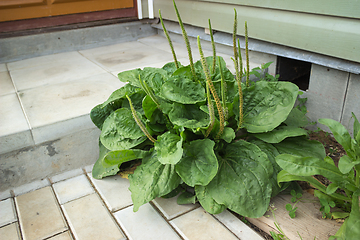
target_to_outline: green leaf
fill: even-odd
[[[293,209],[292,205],[290,204],[286,204],[285,208],[286,208],[287,211],[292,211]]]
[[[213,179],[216,174],[218,170],[218,162],[215,154],[213,149],[215,144],[212,140],[208,139],[202,139],[193,141],[188,144],[184,145],[184,155],[180,162],[175,166],[176,171],[178,174],[186,184],[193,187],[196,185],[201,185],[206,186]]]
[[[92,109],[90,113],[90,117],[93,123],[100,129],[102,129],[103,124],[106,119],[114,110],[115,109],[111,106],[107,106],[104,108],[101,107],[101,104],[99,104]]]
[[[269,67],[273,62],[269,62],[264,64],[260,67],[263,69],[265,69]]]
[[[156,142],[154,144],[155,151],[157,152],[158,160],[163,164],[175,164],[179,162],[183,154],[182,141],[181,137],[168,131],[158,137]]]
[[[353,168],[356,165],[360,163],[360,161],[352,161],[352,160],[349,156],[345,155],[339,159],[339,163],[338,166],[341,173],[346,174],[350,172]]]
[[[353,128],[354,130],[353,135],[354,133],[354,138],[358,143],[360,146],[360,124],[354,113],[352,111],[352,115],[354,118],[354,124]]]
[[[287,126],[300,127],[304,127],[308,125],[309,121],[304,113],[302,113],[299,109],[295,108],[293,108],[287,118],[284,122]]]
[[[181,179],[175,171],[174,165],[168,164],[163,165],[158,161],[157,156],[155,151],[152,155],[143,159],[143,163],[134,171],[134,174],[130,174],[129,177],[131,196],[134,206],[134,212],[138,211],[139,207],[144,204],[156,198],[156,197],[160,197],[169,193],[176,188],[181,183]]]
[[[226,206],[222,204],[217,203],[214,199],[208,192],[207,188],[203,186],[197,185],[196,187],[195,185],[195,190],[196,196],[199,201],[201,205],[205,210],[211,214],[218,214],[222,212],[226,209]]]
[[[344,236],[346,240],[356,240],[359,238],[360,234],[360,219],[359,200],[359,194],[355,194],[354,192],[352,199],[352,206],[350,214],[348,220],[343,224],[346,224],[344,231]]]
[[[181,205],[186,204],[195,204],[196,202],[196,195],[193,194],[189,192],[183,192],[182,195],[181,193],[177,199],[177,204]]]
[[[111,113],[104,123],[100,137],[101,143],[107,148],[111,150],[118,150],[129,149],[143,142],[147,139],[145,135],[135,121],[130,110],[126,108],[121,108]]]
[[[186,67],[181,67],[177,69],[177,70],[173,72],[172,76],[179,76],[184,77],[190,79],[192,79],[192,75],[190,66],[184,66]]]
[[[304,157],[296,156],[288,154],[281,154],[276,157],[276,161],[280,167],[289,173],[294,175],[303,176],[322,175],[328,179],[332,182],[337,184],[337,185],[350,190],[350,191],[354,191],[356,188],[353,181],[349,180],[346,176],[341,173],[338,168],[320,159],[313,157]]]
[[[337,184],[333,183],[329,184],[326,190],[327,195],[328,194],[332,194],[333,193],[339,188]]]
[[[333,134],[335,139],[343,146],[344,149],[348,154],[351,150],[351,137],[349,133],[344,126],[340,123],[332,119],[319,119],[318,122],[329,127]]]
[[[121,150],[111,151],[106,154],[103,159],[102,164],[105,167],[110,167],[115,165],[120,166],[122,163],[138,159],[141,159],[151,154],[147,151],[145,151],[137,149],[132,149],[130,150]]]
[[[318,158],[322,160],[326,157],[325,149],[324,147],[320,142],[316,141],[312,141],[307,139],[303,137],[295,137],[293,138],[288,138],[281,142],[277,144],[273,144],[277,149],[280,153],[284,153],[291,154],[296,156],[300,156],[309,157],[309,156]]]
[[[332,215],[333,219],[342,219],[347,218],[350,214],[351,213],[345,212],[332,212]]]
[[[209,115],[205,112],[201,111],[197,105],[186,105],[175,103],[174,103],[172,109],[169,114],[170,121],[174,124],[179,126],[183,126],[183,127],[196,129],[197,128],[206,127],[209,125],[210,119]]]
[[[234,130],[232,128],[226,127],[225,126],[223,133],[220,137],[220,139],[222,139],[226,141],[227,143],[231,143],[232,141],[233,140],[234,140],[236,135],[235,134]]]
[[[243,125],[247,130],[248,132],[255,133],[267,132],[272,130],[286,120],[295,103],[298,93],[298,88],[295,84],[288,82],[271,82],[259,81],[249,87],[243,87],[244,105],[243,104],[244,115],[244,121]],[[234,112],[238,117],[238,104],[236,104],[234,108]]]
[[[154,111],[158,109],[157,105],[156,104],[151,98],[149,95],[146,95],[142,102],[142,107],[144,111],[145,116],[151,121]]]
[[[167,81],[162,85],[161,90],[161,96],[171,101],[184,104],[194,104],[200,102],[204,102],[206,99],[205,90],[200,83],[194,82],[192,80],[182,77],[178,77],[176,78],[172,78]]]
[[[131,84],[126,84],[126,85],[115,91],[111,94],[107,100],[100,106],[103,108],[109,105],[116,105],[121,106],[122,102],[122,100],[126,99],[126,95],[130,96],[135,93],[144,92],[141,88],[130,85]]]
[[[270,202],[271,192],[271,184],[269,180],[272,176],[273,173],[272,166],[265,153],[260,150],[256,145],[242,140],[240,140],[227,146],[224,152],[225,155],[220,160],[218,156],[220,167],[218,173],[212,181],[205,188],[212,198],[218,203],[225,206],[243,216],[256,218],[262,216],[266,211]]]
[[[289,126],[281,126],[269,132],[253,134],[256,137],[264,141],[264,142],[273,143],[278,143],[289,137],[294,137],[298,136],[307,135],[307,131],[301,128]]]
[[[131,85],[136,87],[141,88],[141,86],[139,82],[139,77],[141,73],[142,70],[138,68],[139,69],[135,69],[122,72],[118,74],[118,76],[119,80],[123,82],[127,82]]]
[[[163,69],[170,75],[174,73],[175,72],[177,68],[176,67],[175,62],[168,62],[170,63],[166,63],[162,68]],[[179,67],[182,67],[181,63],[179,62],[177,62]]]
[[[102,179],[103,177],[115,175],[119,170],[119,166],[117,165],[110,166],[108,167],[104,167],[102,163],[105,156],[110,150],[109,150],[100,143],[102,142],[99,142],[99,157],[95,164],[94,165],[92,170],[92,174],[93,178],[98,179]]]

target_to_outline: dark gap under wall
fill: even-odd
[[[291,82],[295,84],[299,87],[299,89],[306,91],[307,90],[309,86],[311,67],[311,63],[309,62],[302,61],[278,56],[277,59],[276,74],[280,74],[279,80],[282,81],[287,81]]]

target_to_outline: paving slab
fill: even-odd
[[[3,95],[16,92],[15,91],[15,89],[9,74],[9,72],[5,71],[4,72],[0,71],[0,87],[1,85],[0,92],[0,96]]]
[[[132,205],[131,193],[129,189],[130,184],[128,179],[124,179],[117,175],[108,177],[98,180],[93,178],[91,173],[88,173],[88,175],[97,190],[103,199],[109,210],[113,212],[126,207]]]
[[[166,240],[181,239],[175,232],[171,227],[160,215],[149,203],[148,203],[141,206],[137,212],[133,212],[133,207],[128,207],[113,214],[126,234],[130,240],[139,240],[143,239],[150,240]]]
[[[60,204],[64,204],[68,202],[79,198],[90,194],[94,193],[94,190],[85,175],[82,175],[75,177],[53,184],[53,187]]]
[[[0,202],[0,210],[1,208],[0,215],[0,227],[14,222],[18,220],[17,219],[14,207],[13,199],[11,198],[1,201]]]
[[[48,179],[46,178],[47,179],[33,181],[29,183],[19,186],[13,189],[15,196],[17,196],[34,191],[35,190],[43,188],[50,185],[50,183]]]
[[[58,205],[54,194],[51,187],[46,187],[14,198],[15,199],[17,207],[21,230],[24,240],[42,239],[50,237],[58,233],[65,232],[68,228],[63,217]]]
[[[176,217],[180,215],[190,211],[200,206],[198,203],[194,204],[187,204],[181,205],[177,204],[177,197],[167,199],[163,198],[157,198],[152,201],[155,205],[161,212],[166,218],[167,220],[171,220]]]
[[[0,238],[3,240],[21,240],[21,239],[19,231],[18,223],[17,222],[0,228]]]
[[[214,217],[208,213],[202,208],[198,208],[170,221],[170,222],[173,227],[177,230],[184,239],[193,240],[216,240],[220,239],[235,240],[239,239],[232,233],[223,225],[218,221]]]
[[[73,177],[78,176],[84,173],[82,169],[80,168],[72,170],[68,171],[67,171],[63,173],[58,174],[54,176],[50,177],[50,181],[53,183],[54,183],[68,179]]]
[[[67,203],[62,206],[71,230],[77,240],[116,240],[125,239],[125,238],[112,217],[99,198],[96,194],[92,194],[81,198]]]
[[[3,64],[0,64],[0,72],[4,72],[7,71],[7,68],[5,63],[1,63]]]
[[[47,240],[73,240],[73,239],[69,231],[67,231],[65,232],[50,238]]]

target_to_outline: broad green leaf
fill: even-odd
[[[174,102],[172,110],[170,111],[169,116],[171,122],[176,125],[181,126],[188,128],[197,128],[206,127],[209,125],[210,119],[208,114],[199,109],[200,108],[196,105],[186,105],[175,103]]]
[[[131,100],[132,104],[134,108],[140,115],[144,115],[144,110],[142,106],[143,99],[145,98],[146,94],[146,93],[142,91],[140,92],[134,93],[130,96],[129,96]],[[127,98],[122,101],[122,108],[124,108],[131,109],[130,104]]]
[[[272,176],[270,179],[272,187],[272,197],[277,195],[279,192],[283,190],[283,188],[282,188],[278,185],[277,178],[278,173],[282,170],[278,164],[276,163],[275,158],[279,153],[277,149],[271,144],[264,142],[263,141],[254,139],[254,140],[249,141],[259,147],[267,156],[271,163],[274,171]]]
[[[219,169],[218,173],[212,181],[205,188],[208,193],[217,203],[225,206],[241,215],[248,217],[257,218],[263,216],[267,209],[270,201],[272,187],[271,186],[270,179],[273,173],[273,169],[271,163],[268,159],[266,154],[259,149],[256,145],[242,140],[240,140],[227,146],[224,152],[223,158],[219,159]]]
[[[122,100],[125,99],[126,99],[126,95],[130,96],[135,93],[142,92],[144,91],[141,88],[132,86],[133,85],[127,84],[126,85],[115,91],[111,94],[107,100],[100,106],[103,108],[110,104],[110,105],[114,105],[115,104],[121,106]]]
[[[349,189],[351,191],[355,191],[356,187],[353,181],[349,179],[343,174],[335,166],[315,157],[304,157],[296,156],[288,154],[281,154],[276,157],[276,161],[280,167],[291,174],[295,175],[304,176],[321,175],[325,177],[334,183],[341,187]]]
[[[131,149],[129,150],[121,150],[111,151],[106,154],[103,159],[102,164],[105,167],[110,167],[114,165],[120,166],[122,163],[138,159],[141,159],[151,154],[147,151],[145,151],[137,149]]]
[[[226,141],[227,143],[231,143],[232,141],[233,140],[234,140],[236,135],[235,134],[234,130],[233,129],[229,127],[225,127],[223,133],[220,137],[220,139],[222,139]]]
[[[226,81],[235,81],[234,75],[231,72],[226,66],[226,63],[222,57],[220,57],[221,64],[225,80]],[[200,79],[206,79],[201,61],[199,60],[194,64],[196,72],[200,77]],[[221,74],[220,72],[218,59],[217,57],[216,64],[215,73],[211,75],[212,80],[214,83],[218,81],[221,81]],[[210,69],[210,73],[212,72],[211,69],[213,61],[213,57],[211,56],[205,58],[206,62]]]
[[[188,144],[184,145],[184,155],[180,162],[175,166],[176,171],[178,174],[186,184],[193,187],[196,185],[201,185],[205,186],[213,179],[216,174],[218,170],[218,162],[215,154],[213,149],[215,144],[212,140],[208,139],[202,139],[193,141]]]
[[[116,107],[114,110],[113,106],[107,106],[104,108],[101,107],[101,104],[99,104],[92,109],[90,113],[90,117],[93,123],[101,130],[103,126],[103,124],[106,119],[113,111],[117,109]]]
[[[360,138],[358,138],[356,137],[358,136],[360,137],[360,124],[357,118],[353,112],[352,111],[352,116],[354,119],[353,131],[353,135],[356,141],[360,142]]]
[[[109,150],[102,145],[100,141],[99,144],[99,157],[95,164],[94,165],[92,170],[92,174],[93,178],[98,179],[102,179],[103,177],[115,175],[119,171],[119,167],[118,165],[114,165],[109,167],[104,167],[102,163],[105,156],[110,150]]]
[[[335,192],[339,187],[337,184],[333,183],[329,184],[326,190],[327,195],[328,194],[331,194]]]
[[[347,240],[358,240],[360,235],[360,219],[359,200],[359,194],[355,194],[354,192],[352,199],[352,206],[350,214],[348,219],[346,223],[346,226],[344,230],[344,238]]]
[[[145,116],[150,120],[152,119],[152,115],[155,110],[157,109],[157,107],[156,103],[152,100],[150,96],[146,95],[142,103],[142,107],[144,111]]]
[[[156,197],[160,197],[169,193],[173,190],[178,187],[181,182],[181,178],[176,174],[174,165],[168,164],[163,165],[158,161],[157,156],[155,151],[151,156],[144,158],[142,164],[134,170],[134,174],[130,174],[129,177],[131,196],[134,206],[134,212],[138,211],[139,207],[144,204],[156,198]]]
[[[343,146],[344,149],[348,154],[351,150],[351,137],[349,133],[344,126],[340,123],[332,119],[319,119],[318,122],[329,127],[333,134],[335,139]]]
[[[351,213],[345,212],[332,212],[332,218],[335,219],[342,219],[347,218],[350,214]]]
[[[203,186],[197,185],[196,187],[195,185],[195,190],[196,196],[199,201],[201,205],[205,210],[211,214],[218,214],[224,211],[227,207],[224,205],[220,204],[215,201],[213,197],[211,197],[207,190],[207,188]]]
[[[194,104],[200,102],[204,102],[206,99],[205,94],[205,90],[200,83],[191,81],[193,80],[182,77],[178,77],[176,78],[172,78],[167,81],[162,85],[161,90],[161,95],[167,99],[178,103],[187,104]]]
[[[166,63],[162,68],[163,69],[170,75],[174,73],[175,72],[177,68],[176,67],[175,62],[168,62],[170,63]],[[182,67],[181,63],[179,62],[178,61],[178,66],[181,67]]]
[[[300,127],[304,127],[308,125],[309,121],[304,113],[303,113],[297,108],[293,108],[289,114],[287,118],[284,122],[287,126]]]
[[[296,156],[300,156],[309,157],[309,156],[316,157],[322,160],[326,157],[326,154],[324,146],[319,142],[317,141],[312,141],[307,139],[303,137],[296,137],[292,138],[288,138],[281,142],[273,145],[276,147],[280,154],[284,153],[291,154]]]
[[[177,204],[181,205],[186,204],[195,204],[196,202],[196,195],[193,194],[189,192],[183,192],[182,195],[181,193],[177,199]]]
[[[252,134],[257,138],[269,143],[278,143],[284,140],[285,138],[292,137],[307,135],[307,131],[301,128],[289,126],[281,126],[269,132]]]
[[[127,70],[129,71],[120,72],[118,75],[119,80],[123,82],[127,82],[131,85],[136,87],[141,88],[141,86],[139,82],[139,77],[141,73],[142,70],[138,68],[139,69]]]
[[[133,147],[143,142],[147,139],[145,135],[135,121],[130,110],[126,108],[121,108],[111,113],[104,123],[100,137],[101,143],[107,148],[111,150],[119,150],[128,149]]]
[[[186,67],[181,67],[177,69],[177,70],[173,72],[172,76],[179,76],[184,77],[190,79],[192,79],[192,75],[190,66],[184,66]]]
[[[338,166],[341,173],[346,174],[350,172],[353,168],[355,165],[360,164],[360,161],[352,161],[352,160],[349,156],[345,155],[339,159],[339,163]]]
[[[160,91],[162,85],[164,84],[165,80],[168,76],[168,74],[166,70],[159,68],[146,67],[142,70],[141,75],[141,79],[146,82],[149,87],[156,93],[158,94]]]
[[[259,81],[249,87],[243,87],[243,99],[244,103],[243,107],[244,113],[244,120],[243,127],[247,129],[248,132],[257,133],[267,132],[272,130],[286,120],[295,103],[298,93],[298,88],[295,84],[288,82],[273,82]],[[238,103],[236,108],[234,104],[234,112],[238,117]]]
[[[183,154],[182,141],[181,137],[168,131],[161,135],[157,137],[157,141],[154,144],[155,151],[157,152],[157,156],[159,161],[163,164],[175,164],[179,162]]]

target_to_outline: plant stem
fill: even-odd
[[[219,115],[220,124],[220,128],[216,138],[220,138],[221,134],[222,135],[224,128],[224,121],[225,123],[224,117],[224,113],[221,105],[220,100],[213,84],[210,76],[209,69],[202,50],[200,41],[200,37],[198,36],[197,40],[199,51],[201,57],[201,61],[206,78],[207,83],[214,98]]]
[[[137,113],[134,108],[131,100],[127,94],[126,96],[129,102],[132,114],[135,121],[140,128],[143,132],[148,138],[150,141],[154,142],[156,141],[150,134],[147,130],[146,128],[139,117],[138,117]]]
[[[212,27],[211,26],[211,22],[209,18],[208,22],[209,20],[209,28],[211,40],[213,55],[212,73],[213,74],[215,73],[216,63],[216,51],[213,35]]]
[[[239,70],[238,53],[236,43],[237,24],[237,13],[235,8],[234,10],[235,14],[233,28],[233,43],[234,59],[233,59],[235,67],[236,76],[236,80],[239,81],[240,75]]]
[[[188,37],[186,32],[182,21],[178,10],[176,5],[175,0],[173,0],[173,2],[177,17],[181,28],[184,40],[187,48],[190,64],[190,68],[193,76],[195,80],[197,79],[194,65],[192,55],[191,48]]]
[[[247,69],[246,74],[246,86],[249,86],[249,61],[248,44],[248,34],[247,23],[245,20],[245,41],[246,47],[245,45],[246,57],[246,65]]]
[[[166,37],[170,46],[174,60],[175,65],[177,69],[179,68],[176,55],[174,50],[173,45],[168,32],[166,28],[165,27],[161,13],[161,11],[159,8],[159,15],[163,30]]]
[[[241,52],[240,44],[240,40],[238,38],[238,54],[240,65],[239,63],[240,67],[239,80],[237,80],[238,87],[239,101],[239,121],[237,130],[239,130],[241,127],[243,123],[243,96],[241,82],[242,82],[243,70],[242,71],[243,66]]]
[[[221,94],[223,107],[224,113],[225,122],[227,120],[228,116],[228,110],[226,105],[226,101],[227,97],[226,94],[227,88],[225,80],[223,73],[222,65],[221,64],[220,57],[218,57],[219,66],[221,77]]]
[[[214,126],[215,122],[215,118],[214,107],[212,102],[211,97],[209,86],[209,85],[206,81],[206,91],[207,95],[208,107],[210,118],[210,123],[208,129],[206,130],[205,137],[208,137]]]
[[[142,88],[145,92],[146,94],[150,96],[150,97],[154,102],[157,106],[159,109],[160,107],[160,105],[152,91],[148,86],[146,82],[142,81],[140,74],[139,77],[139,81]]]

